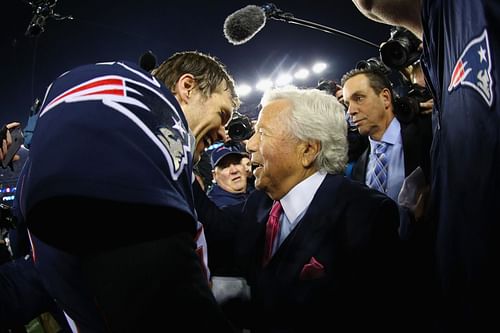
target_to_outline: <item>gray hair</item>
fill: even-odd
[[[343,107],[334,96],[330,95],[326,92],[315,89],[302,89],[292,86],[289,86],[265,91],[260,104],[265,105],[272,101],[282,99],[289,101],[292,105],[291,110],[291,116],[287,124],[290,134],[303,141],[315,140],[321,142],[321,147],[316,159],[315,163],[319,170],[325,171],[329,173],[339,174],[343,174],[346,167],[348,146],[347,139],[347,124]]]

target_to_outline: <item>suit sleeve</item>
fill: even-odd
[[[228,206],[221,209],[210,200],[197,182],[193,182],[193,190],[195,206],[199,221],[203,224],[207,236],[210,234],[215,239],[222,240],[233,239],[238,229],[238,219],[243,215],[242,208],[243,205]]]
[[[345,239],[348,244],[346,248],[346,255],[343,259],[344,265],[337,268],[342,270],[345,288],[341,291],[342,297],[345,301],[341,309],[345,322],[352,322],[356,329],[365,328],[366,323],[370,323],[370,327],[376,327],[388,331],[392,331],[392,327],[388,327],[400,319],[396,312],[401,304],[399,295],[401,291],[398,286],[400,282],[401,271],[399,267],[400,242],[398,234],[399,215],[397,206],[394,201],[382,194],[366,188],[346,211],[345,224],[347,233]],[[361,316],[364,321],[358,321]]]
[[[219,208],[210,200],[197,182],[193,182],[193,189],[195,208],[198,215],[199,222],[203,224],[205,231],[205,236],[207,244],[208,264],[212,276],[221,275],[233,275],[235,268],[234,262],[235,244],[241,220],[242,212],[242,205],[230,206],[223,209]]]
[[[373,323],[382,326],[388,323],[394,324],[394,329],[404,322],[403,316],[406,310],[405,303],[409,294],[404,291],[406,287],[404,281],[403,256],[402,243],[399,237],[398,231],[399,221],[399,211],[396,203],[388,198],[384,198],[378,206],[374,209],[371,222],[372,230],[371,237],[369,241],[369,253],[366,252],[365,263],[369,280],[364,281],[364,285],[369,289],[364,291],[370,295],[369,300],[365,306],[371,307],[371,312],[369,308],[365,313],[373,313]],[[388,321],[388,317],[393,318]],[[382,301],[385,305],[381,306]]]

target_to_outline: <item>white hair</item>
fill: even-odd
[[[348,146],[347,139],[347,124],[343,107],[335,97],[323,91],[316,89],[302,89],[292,86],[287,86],[266,91],[263,96],[261,102],[263,106],[274,100],[284,99],[291,103],[291,116],[287,125],[290,131],[290,134],[303,141],[320,141],[321,147],[315,161],[316,166],[323,171],[336,174],[344,173],[347,157]]]

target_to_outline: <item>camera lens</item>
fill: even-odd
[[[382,44],[380,50],[380,55],[382,60],[388,67],[395,68],[404,68],[408,61],[408,47],[400,41],[392,40]]]
[[[412,64],[419,59],[421,52],[419,49],[420,40],[415,35],[405,28],[399,27],[394,27],[391,31],[391,38],[387,41],[381,44],[380,49],[380,57],[383,63],[390,68],[400,70]]]
[[[233,141],[240,141],[248,139],[253,135],[253,129],[251,121],[248,117],[239,113],[234,113],[233,118],[229,123],[226,128],[229,136]]]
[[[228,132],[229,136],[234,140],[236,141],[239,140],[243,140],[245,136],[246,130],[242,123],[234,123],[229,127]]]

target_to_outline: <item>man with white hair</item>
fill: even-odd
[[[385,195],[346,178],[343,174],[347,158],[347,131],[343,106],[332,96],[319,90],[285,87],[266,92],[261,100],[262,107],[253,135],[246,144],[254,169],[256,191],[251,193],[244,204],[219,211],[205,199],[200,190],[195,192],[197,209],[200,219],[205,224],[208,240],[215,234],[222,240],[223,236],[235,240],[226,252],[234,256],[234,275],[246,277],[251,289],[251,310],[244,313],[250,320],[242,324],[258,332],[261,328],[268,332],[315,332],[327,329],[334,331],[348,328],[352,331],[381,328],[388,332],[398,319],[396,306],[400,306],[398,281],[400,274],[397,257],[399,248],[398,229],[399,218],[396,204]],[[381,308],[378,303],[383,297],[385,306]]]

